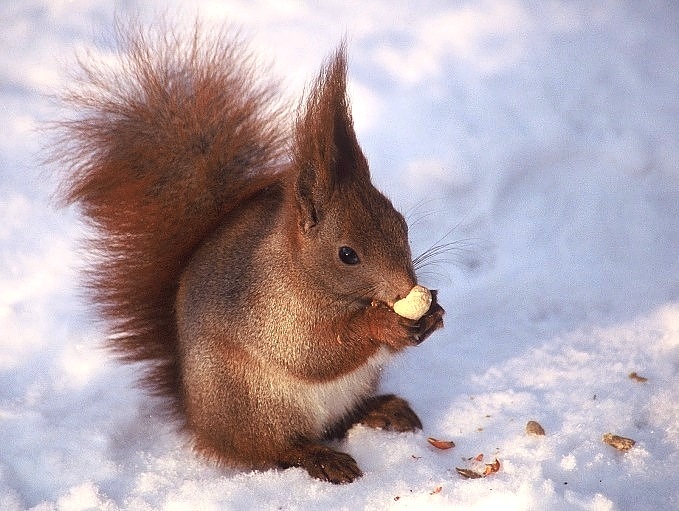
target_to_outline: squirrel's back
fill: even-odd
[[[81,64],[81,78],[65,96],[66,103],[78,116],[61,123],[55,155],[69,169],[60,194],[69,203],[77,203],[96,231],[90,243],[98,259],[90,270],[88,282],[93,298],[112,327],[111,346],[127,361],[151,361],[147,382],[153,392],[178,398],[178,365],[173,301],[181,272],[197,246],[216,228],[223,216],[276,179],[276,169],[286,148],[280,110],[274,99],[275,86],[262,82],[252,58],[239,40],[227,34],[203,34],[197,26],[192,37],[182,38],[162,26],[146,31],[139,28],[118,28],[119,57],[115,65],[100,62]]]

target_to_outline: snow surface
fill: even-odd
[[[672,0],[532,1],[527,0],[402,2],[231,0],[198,3],[202,17],[210,23],[235,22],[296,97],[345,33],[350,45],[351,92],[359,137],[371,162],[375,181],[409,217],[415,254],[443,238],[454,247],[421,274],[423,284],[440,289],[440,300],[447,310],[445,329],[386,368],[383,388],[407,397],[426,425],[420,434],[393,434],[357,427],[337,446],[356,457],[366,476],[348,486],[335,486],[311,480],[302,470],[255,472],[220,471],[195,456],[157,412],[155,402],[134,387],[138,368],[117,365],[100,346],[106,333],[79,295],[78,271],[84,256],[77,248],[83,230],[74,211],[56,209],[50,199],[55,180],[39,164],[44,135],[36,128],[58,115],[50,96],[67,80],[64,70],[77,52],[107,53],[114,11],[151,20],[159,10],[190,22],[194,9],[161,1],[27,0],[0,4],[0,418],[0,510],[298,509],[679,510],[679,76],[679,8]],[[501,470],[484,478],[466,481],[454,471],[482,452],[487,463],[499,458]],[[624,454],[601,442],[606,431],[633,438],[637,444]],[[525,435],[526,421],[537,420],[547,430],[544,438]],[[456,442],[456,448],[440,452],[427,443],[428,436]],[[644,384],[627,377],[633,371],[649,379]]]

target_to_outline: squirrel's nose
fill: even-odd
[[[395,302],[407,296],[412,288],[416,285],[415,281],[409,278],[405,278],[398,282],[391,283],[391,285],[385,294],[387,298],[384,300],[391,308]]]

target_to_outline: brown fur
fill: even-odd
[[[274,86],[257,83],[256,71],[238,41],[225,36],[206,38],[196,31],[187,43],[161,27],[156,32],[122,31],[122,71],[114,72],[96,65],[84,66],[84,84],[66,97],[80,117],[61,123],[63,138],[58,155],[70,170],[62,190],[66,201],[78,203],[97,231],[91,247],[99,255],[89,282],[94,300],[112,327],[111,345],[125,360],[149,363],[147,384],[153,392],[171,398],[173,410],[182,417],[199,450],[225,464],[258,468],[301,466],[314,476],[336,482],[349,482],[361,473],[352,458],[321,445],[321,439],[361,421],[372,426],[408,431],[421,425],[405,401],[393,396],[373,397],[381,365],[389,354],[420,342],[442,324],[443,309],[436,303],[418,323],[399,317],[386,305],[405,295],[415,283],[404,219],[371,184],[368,164],[357,142],[346,97],[346,57],[342,45],[319,76],[294,127],[291,147],[285,142],[289,131],[273,98]],[[355,248],[360,264],[345,264],[337,254],[342,246]]]

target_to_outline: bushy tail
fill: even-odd
[[[159,26],[151,31],[118,28],[121,55],[114,64],[81,63],[82,77],[64,97],[77,117],[60,123],[55,159],[67,168],[60,195],[69,203],[77,203],[96,230],[91,245],[96,257],[88,281],[95,302],[112,327],[111,345],[126,361],[151,361],[147,382],[153,392],[178,397],[179,380],[174,311],[174,300],[179,275],[194,249],[216,228],[221,218],[246,198],[271,182],[285,150],[281,111],[274,100],[275,87],[257,81],[253,59],[243,51],[242,43],[226,35],[202,36],[198,27],[184,40],[172,31]]]

